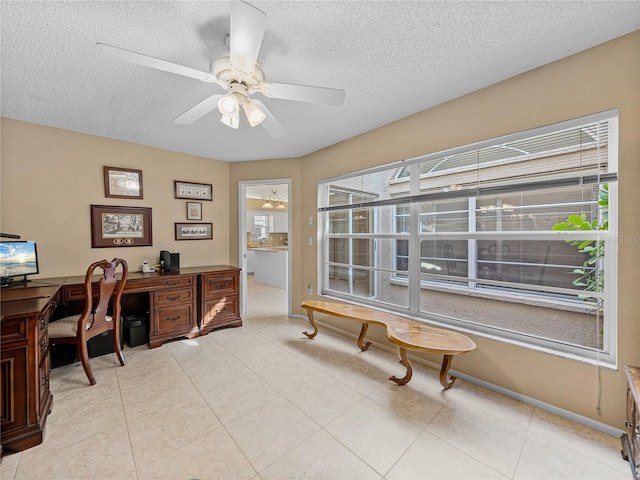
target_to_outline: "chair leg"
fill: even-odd
[[[96,381],[92,372],[89,359],[88,354],[87,344],[85,342],[81,342],[77,345],[78,351],[78,357],[81,362],[88,379],[91,385],[95,385]]]
[[[113,330],[113,340],[114,350],[117,356],[121,366],[125,366],[126,363],[123,354],[120,343],[119,336],[120,338],[119,332],[116,332],[116,330]]]

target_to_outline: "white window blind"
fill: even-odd
[[[615,294],[615,275],[605,267],[616,260],[615,218],[607,230],[600,230],[603,216],[615,211],[617,168],[617,112],[611,111],[544,127],[327,180],[319,183],[319,210],[323,216],[321,277],[323,293],[374,305],[461,328],[518,337],[532,343],[582,356],[587,349],[615,357],[615,302],[604,302],[605,297]],[[522,310],[521,305],[551,309],[580,312],[581,331],[554,333],[549,326],[485,320],[464,313],[459,315],[446,308],[445,298],[484,298],[483,308],[493,308],[486,299],[506,299]],[[589,275],[610,275],[604,289],[586,290],[575,272],[588,264]],[[604,245],[607,256],[590,263],[592,255],[571,244],[589,240]],[[556,225],[576,216],[595,227],[590,230],[556,230]],[[480,300],[467,300],[469,313],[480,307]],[[606,192],[611,202],[605,211],[600,203]]]

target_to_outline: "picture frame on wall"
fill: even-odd
[[[131,207],[96,205],[91,205],[91,236],[92,248],[119,247],[152,246],[152,209],[147,207]]]
[[[202,202],[187,202],[187,220],[197,220],[202,221]]]
[[[118,198],[143,199],[143,190],[142,171],[139,170],[117,167],[104,166],[103,169],[105,193],[105,197],[110,198]]]
[[[212,239],[212,223],[175,223],[175,240],[203,240]]]
[[[208,184],[195,183],[182,181],[174,181],[174,198],[179,199],[189,199],[211,201],[213,200],[212,185]]]

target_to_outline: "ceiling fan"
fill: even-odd
[[[238,0],[231,3],[229,46],[230,53],[214,61],[210,73],[194,69],[170,62],[98,42],[95,47],[103,54],[112,58],[193,78],[209,83],[215,83],[224,89],[227,93],[215,93],[194,106],[173,120],[177,124],[190,125],[217,108],[222,115],[221,122],[232,128],[238,129],[240,121],[240,109],[244,110],[248,122],[252,127],[260,125],[275,139],[286,135],[286,131],[269,110],[264,103],[257,99],[251,98],[252,94],[259,92],[268,97],[306,102],[319,103],[339,106],[343,104],[345,96],[344,90],[312,86],[267,82],[262,67],[256,62],[266,28],[267,18],[266,14],[250,4]]]

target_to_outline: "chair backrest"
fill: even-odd
[[[78,321],[78,334],[83,338],[88,339],[106,331],[114,329],[114,324],[120,319],[120,301],[127,277],[128,267],[126,260],[115,258],[111,261],[103,260],[91,264],[87,271],[84,284],[85,298],[84,310]],[[93,283],[96,272],[100,275],[97,287],[94,292]],[[121,265],[121,275],[118,282],[117,271],[118,265]],[[108,317],[108,311],[111,304],[112,314]]]

